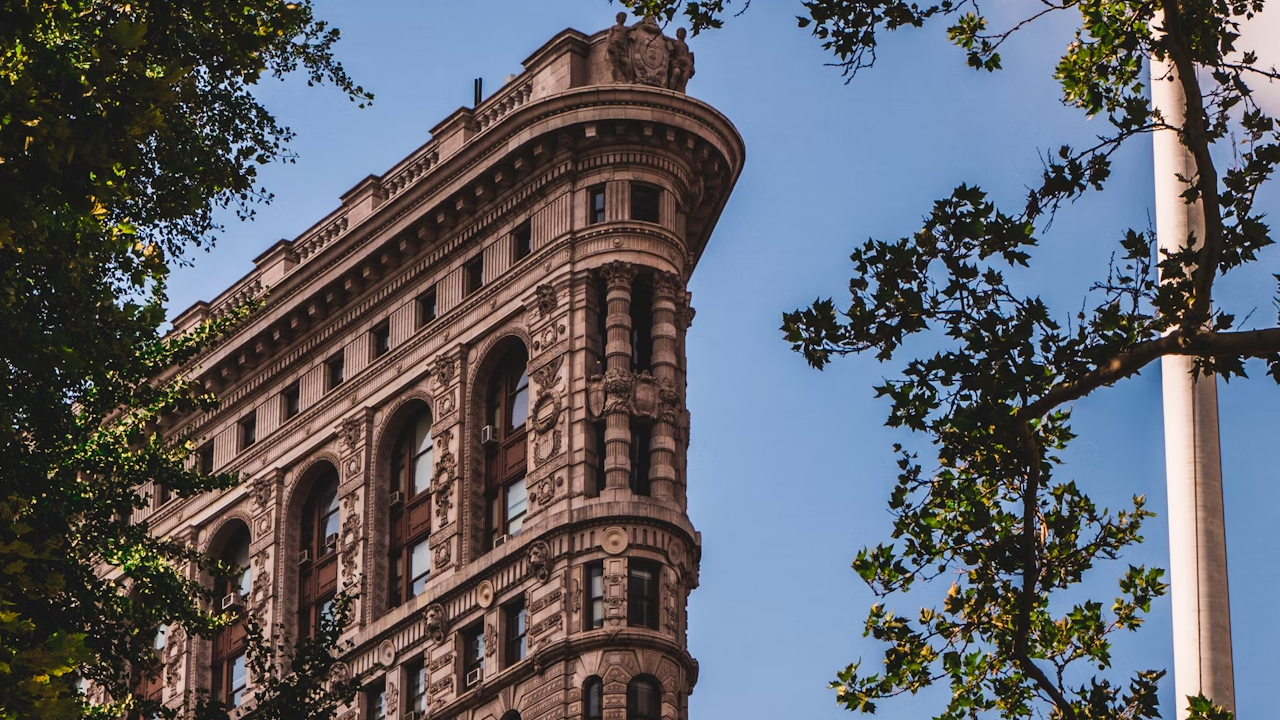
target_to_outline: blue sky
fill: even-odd
[[[870,389],[897,368],[851,357],[817,373],[790,351],[777,330],[781,313],[828,295],[844,302],[852,245],[869,237],[894,238],[914,231],[933,201],[961,182],[977,183],[1014,208],[1040,171],[1039,153],[1105,131],[1059,103],[1051,68],[1073,29],[1064,23],[1038,25],[1008,43],[1001,74],[973,73],[937,27],[884,37],[877,66],[846,85],[808,32],[795,28],[798,0],[757,0],[745,15],[689,42],[698,62],[689,93],[714,105],[735,122],[748,144],[747,165],[691,284],[697,316],[689,336],[689,404],[693,414],[689,512],[703,536],[702,584],[690,601],[690,646],[702,669],[691,703],[693,718],[845,718],[826,686],[840,668],[860,657],[877,665],[882,647],[860,635],[872,595],[848,567],[858,548],[884,540],[891,525],[885,502],[895,475],[891,443],[912,438],[882,426],[888,407]],[[261,176],[276,200],[247,225],[230,218],[220,245],[175,274],[170,286],[171,314],[216,294],[252,268],[252,258],[281,237],[294,237],[336,206],[340,195],[369,173],[381,173],[428,138],[428,128],[470,99],[475,76],[494,89],[536,48],[565,26],[592,33],[609,25],[617,7],[601,0],[422,2],[316,0],[318,14],[343,29],[338,55],[355,78],[378,96],[371,109],[359,110],[333,92],[295,81],[264,84],[262,98],[296,133],[297,164],[268,167]],[[1280,628],[1269,613],[1277,591],[1276,413],[1280,392],[1256,366],[1257,378],[1221,387],[1222,438],[1239,717],[1264,716],[1273,651],[1280,643]],[[1076,440],[1060,478],[1074,477],[1103,504],[1119,507],[1133,494],[1145,494],[1159,516],[1124,562],[1166,566],[1167,543],[1158,367],[1075,405]],[[1153,213],[1150,144],[1139,141],[1121,154],[1109,189],[1065,209],[1016,283],[1041,295],[1063,318],[1078,309],[1090,281],[1099,276],[1125,227],[1146,228]],[[1264,323],[1272,318],[1274,252],[1256,269],[1229,275],[1216,292],[1221,306]],[[1168,598],[1156,603],[1145,630],[1120,638],[1116,666],[1127,669],[1172,666]],[[877,716],[894,719],[932,716],[946,696],[928,692],[882,703]],[[1115,567],[1095,571],[1088,588],[1108,605],[1115,593]],[[891,600],[892,607],[912,615],[933,593],[924,591]],[[1164,683],[1165,717],[1172,717],[1172,677]],[[1264,208],[1278,204],[1274,187],[1263,196]]]

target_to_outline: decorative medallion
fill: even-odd
[[[618,555],[626,549],[629,543],[629,538],[627,533],[623,528],[614,526],[609,528],[604,531],[601,544],[603,549],[609,554],[614,555]]]
[[[483,608],[488,608],[492,606],[495,598],[495,592],[492,583],[488,580],[484,580],[478,585],[476,593],[478,604]]]
[[[376,662],[385,668],[389,668],[393,666],[397,655],[394,643],[390,640],[384,640],[378,647],[375,654]],[[388,697],[390,698],[392,694],[392,686],[388,685]]]

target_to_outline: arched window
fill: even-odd
[[[405,423],[392,449],[390,495],[389,607],[397,606],[423,592],[430,572],[430,552],[427,540],[431,530],[430,486],[433,466],[433,443],[430,431],[432,419],[429,412],[423,409]]]
[[[510,710],[503,714],[500,720],[522,720],[521,715],[518,711],[514,710]]]
[[[627,688],[627,720],[661,720],[661,688],[657,680],[651,676],[643,675],[632,679]]]
[[[249,559],[250,538],[247,528],[241,525],[227,541],[218,557],[233,569],[232,575],[215,578],[214,597],[218,605],[216,609],[235,613],[234,623],[220,629],[213,639],[211,697],[229,707],[240,707],[249,681],[245,654],[247,641],[242,612],[252,581]]]
[[[336,470],[329,465],[314,481],[310,494],[304,506],[301,521],[300,552],[298,557],[299,581],[298,639],[314,638],[322,615],[327,612],[336,592],[337,578],[337,549],[339,526],[338,500],[337,496],[338,478]]]
[[[601,720],[603,716],[603,686],[601,678],[597,676],[590,676],[585,683],[583,691],[583,704],[584,720]]]
[[[527,509],[528,499],[525,477],[527,464],[526,449],[526,425],[529,409],[529,385],[526,349],[520,345],[506,354],[495,371],[486,398],[486,425],[482,431],[486,457],[486,549],[493,549],[521,531]]]
[[[163,657],[165,649],[167,632],[166,626],[161,625],[154,632],[152,646],[154,656],[150,665],[133,668],[131,680],[131,691],[136,698],[149,704],[148,714],[144,716],[140,711],[136,710],[129,714],[130,720],[140,720],[156,716],[151,708],[157,707],[162,700],[164,684],[163,675]]]

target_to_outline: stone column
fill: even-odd
[[[634,269],[629,263],[614,261],[601,268],[601,272],[607,283],[606,353],[604,388],[606,392],[605,415],[605,488],[610,489],[629,489],[630,469],[630,392],[632,384],[631,361],[632,357],[631,336],[631,291]]]
[[[1188,716],[1186,697],[1201,694],[1229,710],[1234,710],[1234,683],[1226,547],[1215,376],[1195,378],[1192,373],[1193,358],[1179,356],[1162,357],[1162,373],[1170,543],[1170,583],[1173,625],[1176,718]],[[1161,253],[1175,252],[1185,246],[1190,233],[1201,244],[1205,235],[1204,210],[1201,202],[1188,205],[1181,195],[1188,185],[1181,178],[1197,177],[1194,159],[1174,129],[1162,129],[1153,134],[1157,242]],[[1180,127],[1185,121],[1186,99],[1172,62],[1151,60],[1152,102],[1167,124]],[[1157,14],[1152,26],[1159,27],[1164,19]]]
[[[339,537],[339,567],[338,590],[350,587],[358,594],[347,630],[351,632],[372,621],[372,603],[362,602],[372,593],[367,571],[368,567],[367,535],[363,528],[366,509],[367,489],[369,485],[369,460],[372,425],[372,410],[366,408],[340,422],[338,430],[342,443],[342,453],[338,494],[341,515]]]
[[[685,403],[687,368],[686,337],[696,312],[691,305],[691,293],[686,292],[678,294],[679,303],[675,315],[677,334],[676,342],[677,356],[684,361],[677,371],[673,389],[678,397],[675,419],[676,445],[678,449],[675,459],[675,499],[682,510],[687,510],[687,456],[690,439],[690,417]]]
[[[658,414],[653,426],[650,443],[650,470],[651,492],[654,497],[669,500],[675,498],[676,462],[676,442],[675,422],[680,396],[676,388],[679,373],[676,319],[676,295],[681,289],[680,277],[669,273],[655,272],[653,277],[652,312],[652,349],[651,372],[655,379],[659,396]]]

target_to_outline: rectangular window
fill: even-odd
[[[605,222],[605,185],[599,185],[588,189],[588,224],[595,224]]]
[[[651,429],[649,425],[640,420],[632,420],[631,426],[630,463],[631,467],[630,482],[630,489],[633,494],[643,496],[649,496],[651,491],[650,474],[650,453]]]
[[[365,694],[365,710],[363,717],[369,720],[387,720],[386,703],[386,689],[385,680],[371,687]]]
[[[506,495],[506,535],[515,536],[521,531],[524,519],[527,512],[528,498],[526,481],[523,477],[507,486]]]
[[[643,627],[655,630],[659,628],[658,612],[659,608],[658,593],[660,568],[656,564],[632,558],[629,563],[628,602],[628,625],[636,627]]]
[[[299,414],[300,410],[300,384],[296,382],[282,390],[281,397],[282,412],[285,420],[289,419]]]
[[[391,347],[390,338],[390,330],[389,321],[385,321],[371,329],[369,339],[372,357],[376,359],[388,353]]]
[[[171,491],[165,485],[156,482],[154,486],[155,504],[157,509],[165,505],[172,497]]]
[[[513,262],[517,262],[531,254],[531,225],[528,220],[515,228],[512,233],[513,255]]]
[[[652,285],[648,276],[637,276],[633,282],[631,304],[631,327],[632,371],[637,373],[651,368],[652,360],[653,334]]]
[[[584,619],[584,630],[603,629],[605,620],[604,573],[603,562],[588,563],[585,568],[586,606],[586,615]]]
[[[411,594],[415,597],[423,592],[430,573],[430,554],[428,538],[425,538],[414,546],[409,555],[410,567]]]
[[[435,287],[420,295],[416,302],[417,308],[416,327],[420,329],[435,320],[437,316],[437,297]]]
[[[470,295],[477,291],[482,287],[484,270],[483,263],[483,254],[478,254],[464,266],[464,295]]]
[[[344,356],[342,351],[335,355],[325,362],[326,391],[332,390],[341,384],[345,381],[345,373]]]
[[[463,631],[462,636],[463,646],[462,650],[464,687],[470,687],[483,679],[485,650],[483,622],[479,622]]]
[[[250,447],[255,444],[257,440],[256,429],[256,412],[252,412],[244,417],[238,422],[240,442],[240,450],[242,451]]]
[[[424,713],[426,709],[427,673],[427,669],[424,663],[420,660],[405,667],[406,701],[406,709],[411,712]]]
[[[659,188],[654,186],[636,183],[631,183],[631,219],[639,221],[656,223],[660,221],[660,212],[659,208],[661,192]]]
[[[213,441],[209,441],[199,449],[197,459],[197,471],[203,475],[211,475],[214,470],[214,446]]]
[[[527,611],[523,597],[503,607],[506,642],[504,650],[504,665],[509,667],[523,660],[526,656]]]
[[[238,707],[242,704],[244,694],[247,688],[248,680],[248,675],[245,655],[242,653],[234,658],[230,663],[230,677],[227,698],[227,704],[232,707]]]

